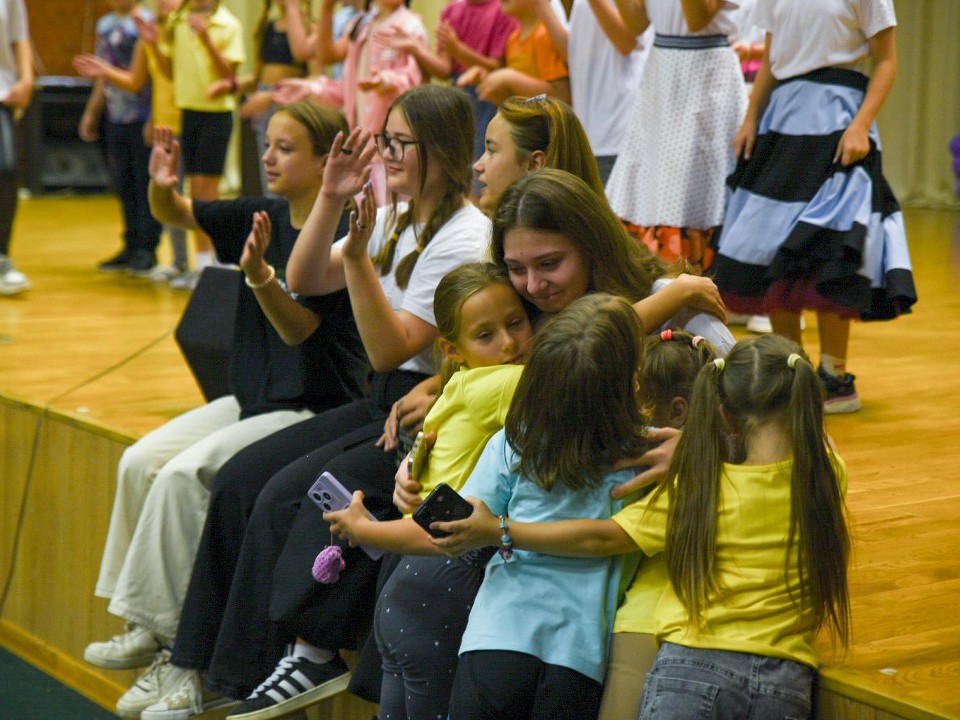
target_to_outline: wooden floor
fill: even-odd
[[[893,323],[854,326],[849,362],[865,407],[854,415],[828,418],[829,428],[850,468],[849,504],[855,539],[855,564],[852,575],[854,643],[843,657],[824,644],[824,717],[893,718],[960,717],[960,407],[960,293],[960,213],[914,210],[906,213],[920,300],[913,313]],[[14,427],[10,406],[55,416],[62,422],[95,429],[116,443],[102,463],[108,466],[126,443],[201,401],[201,395],[171,336],[188,296],[148,281],[95,272],[94,264],[118,249],[118,213],[114,200],[102,197],[64,198],[45,197],[22,202],[14,251],[18,266],[31,277],[35,289],[15,298],[0,298],[0,399],[9,409],[0,413],[0,456],[0,574],[7,581],[19,508],[26,508],[27,525],[35,513],[65,512],[63,507],[43,507],[35,496],[22,503],[25,479],[37,460],[29,458],[34,436],[27,426]],[[82,562],[89,567],[69,590],[80,605],[91,606],[80,619],[67,617],[62,626],[28,609],[44,599],[34,584],[47,581],[29,573],[34,553],[43,553],[42,541],[21,543],[16,568],[0,620],[0,639],[35,637],[41,654],[59,649],[76,660],[84,643],[119,625],[100,616],[106,604],[90,599],[113,489],[110,475],[104,472],[49,504],[94,494],[78,506],[90,515]],[[807,349],[816,357],[816,319],[808,316]]]

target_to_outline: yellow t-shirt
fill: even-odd
[[[669,642],[690,647],[751,653],[793,660],[816,668],[818,664],[812,645],[815,635],[814,621],[809,608],[797,607],[799,582],[796,544],[791,550],[792,556],[789,566],[785,563],[790,519],[790,461],[766,465],[724,465],[721,480],[715,562],[720,598],[711,598],[702,615],[703,627],[698,630],[689,624],[686,611],[670,585],[666,584],[654,610],[657,642]],[[625,508],[613,518],[647,555],[654,556],[663,552],[668,505],[666,492],[653,501],[646,498]],[[655,592],[650,584],[637,589],[636,607],[626,611],[629,617],[649,612]],[[847,480],[846,467],[841,458],[834,454],[841,491],[845,495]]]
[[[211,84],[221,78],[216,72],[208,51],[187,22],[187,13],[184,9],[171,19],[171,24],[160,50],[171,58],[176,105],[181,109],[209,112],[233,111],[236,106],[236,100],[232,93],[211,99],[206,96]],[[209,35],[214,45],[228,63],[242,63],[245,59],[241,24],[236,17],[221,5],[207,18]]]
[[[421,496],[425,497],[442,481],[458,491],[471,473],[488,440],[502,428],[523,367],[518,365],[498,365],[473,369],[460,369],[450,379],[424,421],[424,432],[437,431],[437,439],[421,478]]]
[[[170,127],[175,135],[179,137],[181,130],[181,112],[175,102],[175,96],[173,82],[165,76],[158,66],[155,54],[152,50],[147,50],[146,54],[148,69],[151,81],[152,91],[152,115],[154,126]]]

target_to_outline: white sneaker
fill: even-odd
[[[93,665],[107,669],[126,669],[140,667],[150,664],[161,647],[161,641],[151,632],[133,622],[127,622],[124,634],[112,637],[109,641],[90,643],[84,651],[84,660]]]
[[[186,670],[175,685],[171,685],[167,693],[157,702],[144,709],[141,715],[141,720],[188,720],[213,709],[230,705],[237,705],[240,701],[203,691],[200,673],[194,670]]]
[[[768,316],[762,315],[756,315],[751,317],[746,324],[747,331],[758,334],[768,334],[772,333],[772,325]],[[802,314],[800,317],[800,329],[805,331],[806,327],[805,317]]]
[[[199,280],[200,274],[199,272],[189,270],[173,278],[169,282],[169,287],[173,289],[182,290],[188,290],[192,291],[196,286]]]
[[[173,666],[170,662],[171,652],[165,649],[157,653],[152,664],[140,676],[131,688],[117,700],[117,714],[125,718],[139,718],[145,709],[158,702],[173,688],[178,686],[184,675],[192,672]]]
[[[32,284],[26,275],[16,269],[10,260],[6,255],[0,255],[0,295],[7,296],[14,295],[32,288]]]

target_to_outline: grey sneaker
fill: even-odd
[[[169,285],[172,289],[187,290],[192,291],[196,286],[199,280],[199,273],[196,271],[187,271],[169,281]]]
[[[216,708],[239,704],[239,701],[204,691],[200,672],[186,669],[175,684],[170,685],[169,690],[160,700],[143,710],[140,720],[188,720]]]
[[[9,257],[0,254],[0,295],[7,296],[11,296],[30,289],[32,285],[26,275],[16,269]]]
[[[151,632],[133,622],[128,622],[123,634],[114,636],[108,641],[90,643],[84,651],[84,660],[93,665],[107,669],[128,669],[149,665],[161,647],[161,641]]]
[[[143,711],[158,702],[169,692],[180,683],[184,675],[193,672],[173,666],[170,662],[171,652],[165,649],[157,653],[152,664],[141,674],[132,687],[117,700],[117,714],[124,718],[140,718]]]

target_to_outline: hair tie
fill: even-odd
[[[693,337],[691,343],[694,348],[698,348],[700,343],[706,339],[703,337],[698,335]]]
[[[661,340],[665,341],[669,341],[673,339],[673,333],[672,329],[666,329],[661,332],[660,335]]]
[[[415,251],[418,255],[422,254],[424,247],[418,243],[416,246]]]
[[[795,369],[797,361],[801,359],[800,355],[796,353],[792,353],[788,356],[787,361],[787,366],[791,369]]]
[[[713,363],[717,369],[718,372],[722,372],[725,366],[725,362],[723,358],[718,358],[713,360]]]

